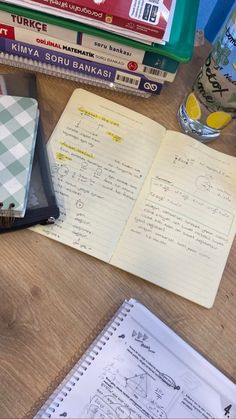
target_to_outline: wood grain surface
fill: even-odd
[[[55,380],[61,370],[66,367],[77,351],[92,339],[96,326],[108,313],[112,313],[125,298],[134,297],[146,305],[159,317],[231,379],[236,382],[236,306],[235,302],[236,288],[236,241],[234,241],[223,275],[215,303],[212,309],[205,309],[159,287],[71,248],[29,230],[0,235],[0,418],[23,418],[39,398]],[[191,63],[181,65],[174,83],[165,84],[161,95],[147,99],[92,87],[40,74],[36,75],[42,119],[46,138],[50,136],[71,94],[76,87],[82,87],[133,109],[161,123],[170,129],[179,130],[176,114],[181,101],[190,88],[194,78],[207,53],[207,48],[196,49]],[[223,131],[221,138],[208,145],[236,157],[236,145],[235,122]],[[0,73],[20,71],[11,67],[0,66]]]

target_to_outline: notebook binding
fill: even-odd
[[[43,406],[35,417],[36,418],[46,417],[50,419],[52,415],[68,395],[68,394],[85,373],[110,339],[126,317],[134,305],[129,301],[125,300],[121,307],[118,310],[107,325],[93,342],[85,353],[75,366],[67,376],[62,382],[59,391],[57,388],[50,398],[51,402],[47,406]]]
[[[15,218],[14,213],[14,209],[15,205],[14,203],[10,203],[7,209],[3,210],[3,202],[0,202],[0,227],[9,228],[11,227],[14,222]]]

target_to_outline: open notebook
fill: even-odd
[[[55,391],[37,413],[34,419],[47,418],[115,418],[130,418],[155,419],[159,418],[200,419],[224,418],[231,419],[236,418],[236,388],[234,384],[184,341],[144,306],[134,299],[124,302],[116,314]]]
[[[156,122],[134,111],[81,89],[76,89],[72,95],[48,143],[48,149],[56,195],[59,203],[61,216],[53,226],[37,227],[34,230],[143,278],[206,307],[212,306],[236,230],[236,159],[218,152],[181,133],[167,130]]]
[[[33,161],[39,114],[37,100],[33,98],[0,94],[0,216],[3,224],[4,222],[4,217],[24,217],[27,201],[31,172]],[[1,86],[1,91],[4,89]]]

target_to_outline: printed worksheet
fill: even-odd
[[[122,305],[118,313],[94,342],[84,356],[77,364],[36,416],[36,419],[43,418],[71,418],[96,419],[100,418],[145,419],[169,418],[188,419],[210,419],[221,418],[234,419],[236,414],[236,389],[235,385],[178,336],[145,307],[137,301],[131,299]]]

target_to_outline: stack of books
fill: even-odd
[[[65,1],[51,0],[6,0],[0,3],[0,63],[18,66],[88,83],[111,88],[145,96],[160,93],[164,82],[173,82],[177,72],[179,64],[188,62],[192,56],[199,0],[148,0],[69,0]]]

